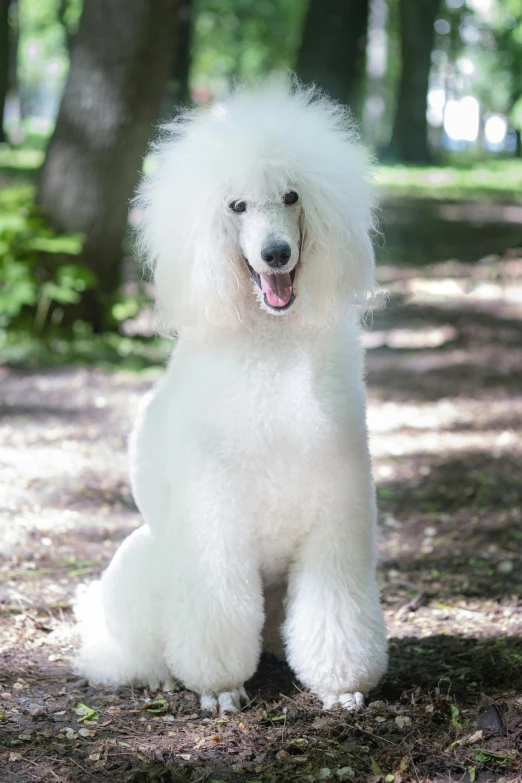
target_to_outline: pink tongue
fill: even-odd
[[[292,295],[292,284],[290,274],[286,273],[282,274],[272,274],[268,275],[260,274],[261,287],[269,304],[274,307],[282,307],[288,304]]]

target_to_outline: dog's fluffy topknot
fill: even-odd
[[[303,239],[298,294],[292,317],[301,319],[303,325],[328,326],[351,304],[364,302],[374,286],[374,256],[369,236],[373,226],[373,200],[367,154],[361,147],[349,112],[313,87],[304,87],[295,79],[270,78],[250,87],[236,86],[228,98],[212,107],[183,112],[171,123],[163,127],[160,140],[154,147],[157,163],[155,170],[144,178],[135,202],[142,214],[138,229],[138,248],[153,271],[159,310],[165,324],[175,331],[189,325],[201,328],[233,328],[240,324],[246,307],[253,306],[250,281],[242,267],[240,250],[227,206],[233,198],[262,200],[272,198],[291,187],[299,191],[303,212]]]

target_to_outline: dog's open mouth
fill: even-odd
[[[265,304],[272,309],[279,312],[288,309],[292,304],[295,298],[293,286],[296,271],[296,267],[289,272],[266,274],[261,274],[256,272],[245,258],[251,277],[263,293]]]

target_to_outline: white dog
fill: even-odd
[[[387,661],[386,636],[374,574],[375,504],[365,418],[365,394],[358,314],[374,284],[374,259],[369,233],[372,228],[372,197],[367,162],[345,110],[314,90],[269,80],[250,90],[238,87],[228,101],[210,111],[189,112],[166,128],[156,171],[145,178],[138,200],[143,212],[139,238],[154,271],[158,307],[163,320],[179,337],[166,373],[145,404],[130,440],[132,487],[145,524],[124,541],[99,583],[92,585],[78,607],[82,645],[77,669],[96,683],[146,682],[153,688],[173,677],[200,695],[202,709],[237,710],[245,697],[244,684],[255,672],[263,645],[274,647],[274,622],[281,631],[288,662],[302,682],[322,700],[324,707],[358,708],[384,672]]]

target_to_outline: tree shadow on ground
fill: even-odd
[[[447,694],[452,694],[463,703],[475,703],[481,701],[484,695],[497,696],[502,693],[512,693],[522,691],[522,649],[519,637],[502,636],[490,638],[472,638],[443,634],[433,636],[396,638],[390,639],[390,650],[389,669],[373,696],[392,700],[400,698],[404,692],[420,687],[422,691],[434,691],[438,689]]]
[[[449,457],[422,451],[407,454],[403,459],[414,463],[416,469],[407,478],[400,476],[396,479],[380,479],[379,492],[381,510],[393,512],[398,515],[435,512],[449,514],[465,509],[468,514],[489,511],[503,511],[522,505],[522,485],[520,481],[520,455],[517,450],[493,454],[486,447],[484,451],[464,450]]]
[[[299,691],[289,667],[273,658],[264,656],[256,676],[246,685],[253,703],[240,714],[216,719],[198,710],[195,695],[182,690],[172,694],[156,694],[168,708],[159,716],[147,711],[150,694],[126,689],[95,688],[66,674],[62,666],[47,674],[32,663],[24,670],[18,657],[16,670],[0,669],[0,685],[13,691],[15,684],[34,680],[29,699],[20,696],[16,711],[10,710],[4,721],[0,744],[10,755],[4,767],[4,780],[19,783],[34,779],[34,764],[38,765],[39,781],[62,780],[67,781],[110,780],[126,783],[253,781],[264,783],[328,778],[321,770],[329,768],[333,780],[337,769],[352,768],[351,780],[366,781],[374,766],[371,757],[386,772],[402,770],[404,780],[426,778],[446,781],[447,767],[464,770],[470,758],[466,745],[454,742],[479,728],[486,698],[492,697],[498,723],[485,730],[481,745],[497,755],[506,770],[512,756],[504,749],[515,747],[522,720],[509,696],[522,687],[522,653],[518,639],[506,637],[479,639],[442,634],[424,638],[414,636],[391,640],[389,669],[380,686],[371,694],[369,708],[358,714],[341,711],[324,712],[312,695]],[[87,704],[98,716],[94,721],[77,722],[76,704]],[[483,769],[493,768],[497,757],[484,755]],[[21,750],[27,765],[21,763]]]
[[[20,417],[24,418],[39,419],[51,417],[68,420],[77,418],[85,414],[85,410],[66,408],[62,406],[36,405],[24,405],[20,404],[6,405],[0,404],[0,419],[5,418],[15,418]]]
[[[374,313],[372,321],[372,330],[386,329],[392,331],[408,327],[415,328],[421,326],[450,324],[456,328],[456,335],[454,339],[444,343],[439,350],[444,350],[455,345],[468,344],[471,340],[482,344],[491,343],[504,345],[508,343],[518,345],[522,336],[522,321],[495,311],[492,303],[489,310],[482,309],[475,303],[460,299],[456,305],[454,301],[448,300],[440,303],[436,306],[428,303],[398,302],[393,307],[393,297],[389,307]]]
[[[479,701],[486,695],[509,693],[522,690],[522,648],[519,637],[502,636],[490,638],[472,638],[442,634],[432,636],[395,638],[390,640],[388,669],[380,685],[372,692],[371,699],[398,700],[404,692],[420,687],[423,692],[439,689],[471,703]],[[288,665],[271,656],[263,655],[256,675],[247,684],[247,692],[260,703],[278,701],[283,696],[295,694],[301,686]]]
[[[393,198],[384,202],[382,213],[382,227],[387,241],[378,250],[378,258],[416,265],[430,264],[436,259],[458,258],[468,262],[522,243],[522,233],[520,229],[520,217],[522,210],[520,206],[489,203],[444,201],[432,199],[421,199]]]

